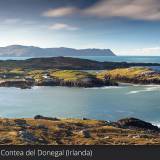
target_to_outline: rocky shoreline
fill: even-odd
[[[14,87],[24,89],[30,89],[34,86],[58,86],[75,87],[79,87],[88,88],[95,87],[112,86],[118,86],[118,83],[106,81],[102,81],[97,79],[89,79],[82,81],[83,80],[77,81],[66,81],[66,82],[62,80],[56,79],[55,79],[48,81],[44,80],[40,81],[30,81],[23,79],[19,79],[21,80],[6,80],[0,81],[0,87]]]
[[[33,118],[10,119],[6,118],[0,118],[0,145],[16,145],[14,144],[23,145],[45,145],[63,145],[61,144],[68,145],[149,145],[160,144],[160,129],[156,126],[144,121],[134,118],[128,118],[122,119],[116,122],[105,121],[99,120],[93,120],[85,118],[81,119],[62,119],[50,117],[46,117],[38,115]]]
[[[28,88],[32,88],[34,86],[57,86],[78,87],[82,87],[86,88],[93,87],[114,86],[118,86],[120,82],[121,83],[125,83],[138,84],[146,85],[151,84],[160,85],[160,72],[158,72],[146,67],[131,67],[129,68],[122,68],[124,69],[118,68],[113,70],[109,70],[97,72],[78,71],[76,70],[56,70],[52,69],[48,70],[24,70],[20,68],[16,69],[8,70],[1,70],[0,75],[0,87],[16,87],[24,89]]]
[[[58,86],[77,87],[83,87],[87,88],[92,87],[113,86],[117,86],[119,84],[115,82],[108,79],[103,79],[97,78],[96,74],[94,74],[82,71],[64,70],[29,70],[14,69],[16,70],[3,71],[5,70],[1,71],[0,86],[1,87],[16,87],[24,89],[28,88],[32,88],[34,86]]]

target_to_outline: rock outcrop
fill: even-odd
[[[160,131],[160,129],[156,126],[155,126],[150,123],[143,121],[139,119],[133,118],[124,118],[126,119],[122,119],[118,121],[117,122],[118,126],[124,128],[137,129],[144,130],[159,131]]]
[[[55,121],[59,121],[61,119],[50,117],[46,117],[39,115],[37,115],[33,118],[37,120],[39,119],[43,120],[41,119],[46,120]]]
[[[20,80],[22,79],[18,80],[1,80],[0,83],[0,87],[15,87],[23,89],[30,89],[33,85],[34,83],[24,80]]]

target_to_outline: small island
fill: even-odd
[[[41,70],[28,69],[26,70],[20,68],[10,69],[12,70],[1,69],[0,72],[0,87],[16,87],[24,89],[27,88],[31,88],[34,86],[57,86],[78,87],[83,87],[87,88],[92,87],[115,86],[118,86],[121,82],[125,83],[142,84],[144,85],[149,84],[160,84],[160,73],[148,68],[144,67],[130,67],[132,68],[117,69],[104,71],[96,72],[79,71],[73,70],[61,70],[57,69]]]
[[[117,86],[121,82],[125,83],[144,84],[160,84],[160,72],[152,70],[149,66],[156,66],[160,64],[150,64],[143,63],[139,64],[133,63],[109,62],[100,62],[82,59],[77,58],[59,57],[55,57],[51,58],[35,58],[24,60],[12,60],[0,61],[0,87],[16,87],[25,89],[26,88],[30,88],[33,86],[57,86],[80,87],[94,87],[113,86]],[[89,70],[94,70],[92,71],[86,71]]]

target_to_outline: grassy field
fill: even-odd
[[[104,71],[97,74],[97,77],[101,79],[103,79],[107,77],[112,80],[114,80],[124,82],[136,83],[149,84],[153,83],[154,84],[160,84],[160,73],[157,72],[150,69],[146,67],[132,67],[130,68],[126,68],[120,69],[120,68],[112,70]]]
[[[62,70],[58,71],[55,71],[51,72],[51,76],[59,79],[63,79],[65,81],[75,81],[80,80],[86,78],[96,78],[96,76],[92,74],[85,72],[81,71],[67,70]]]

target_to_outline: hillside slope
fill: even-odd
[[[31,145],[51,145],[49,144],[56,145],[147,145],[160,144],[159,128],[147,122],[138,119],[132,118],[123,119],[116,122],[112,122],[96,120],[86,119],[87,118],[79,119],[61,119],[49,117],[45,117],[38,115],[34,118],[20,119],[12,119],[0,118],[0,129],[1,127],[0,135],[1,139],[0,140],[0,145]]]

